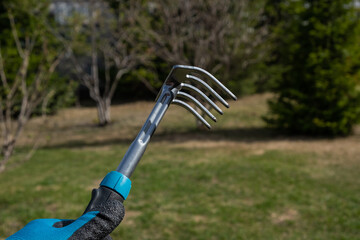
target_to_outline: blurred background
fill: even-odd
[[[199,66],[212,73],[238,96],[238,102],[229,101],[230,106],[218,120],[211,131],[207,131],[186,111],[176,106],[170,107],[132,178],[133,187],[125,205],[127,210],[125,219],[112,235],[114,239],[360,239],[360,23],[360,2],[356,0],[203,0],[196,1],[176,0],[75,0],[1,0],[0,5],[0,117],[1,134],[0,179],[0,239],[4,239],[20,229],[31,220],[38,218],[76,218],[82,214],[90,198],[91,190],[97,187],[106,173],[115,169],[153,107],[155,97],[172,66],[178,64]]]

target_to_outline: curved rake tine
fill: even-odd
[[[188,69],[192,71],[190,72],[193,72],[209,78],[214,82],[216,83],[218,87],[219,87],[228,95],[234,100],[237,100],[237,97],[227,88],[217,79],[210,73],[203,69],[198,67],[192,66],[180,65],[178,65],[176,66],[184,69]]]
[[[206,82],[199,78],[191,75],[186,75],[187,78],[194,80],[202,85],[208,90],[209,90],[211,94],[217,98],[225,107],[229,108],[229,104],[214,90],[209,86]]]
[[[178,96],[182,97],[194,102],[200,109],[204,112],[215,122],[217,121],[216,117],[204,106],[195,98],[189,94],[188,94],[184,92],[179,91],[177,95]]]
[[[196,92],[203,97],[203,99],[209,103],[216,111],[222,115],[223,115],[223,113],[221,109],[207,96],[202,91],[195,87],[189,84],[183,83],[181,84],[182,88],[185,88],[190,89]]]
[[[174,99],[172,102],[172,103],[183,107],[189,111],[196,117],[209,129],[211,129],[211,125],[197,112],[188,104],[185,102],[180,100]]]

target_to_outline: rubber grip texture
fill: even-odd
[[[95,218],[91,220],[78,230],[74,234],[69,240],[81,239],[92,240],[111,240],[111,237],[107,235],[112,232],[121,222],[125,215],[125,209],[123,203],[124,200],[121,195],[109,188],[102,186],[97,189],[93,189],[92,193],[92,197],[84,213],[92,211],[97,211],[99,212]]]

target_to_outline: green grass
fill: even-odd
[[[332,149],[325,153],[316,149],[301,149],[293,150],[299,143],[298,139],[283,139],[290,147],[269,148],[270,144],[276,144],[278,140],[272,140],[267,133],[259,137],[259,130],[246,130],[234,131],[235,121],[225,117],[227,123],[214,132],[193,134],[182,129],[181,137],[174,142],[168,141],[176,130],[165,125],[148,149],[132,177],[132,189],[125,203],[127,214],[124,220],[112,235],[113,239],[294,239],[360,239],[360,166],[355,154],[341,154]],[[77,218],[83,211],[89,201],[91,189],[97,186],[106,173],[114,169],[125,152],[129,144],[125,141],[120,143],[103,144],[99,142],[89,146],[85,143],[74,146],[57,146],[45,147],[37,151],[31,160],[21,165],[13,164],[7,171],[0,175],[0,236],[5,238],[24,226],[29,221],[38,218]],[[251,142],[246,142],[247,136],[231,136],[231,132],[235,134],[248,132]],[[321,144],[323,140],[304,140],[303,144],[313,141],[308,145]],[[239,125],[248,123],[250,117],[242,117]],[[20,159],[22,155],[21,149],[15,156],[14,163]],[[223,144],[216,139],[226,140],[228,136],[232,140]],[[331,145],[348,139],[329,141]],[[176,122],[171,113],[167,121]],[[206,136],[210,136],[211,142],[203,142]],[[256,147],[263,151],[254,151]]]
[[[312,170],[311,159],[317,157],[312,154],[296,154],[278,151],[267,151],[261,155],[247,155],[241,150],[233,150],[226,152],[221,149],[191,149],[181,148],[163,149],[161,145],[150,148],[133,177],[133,188],[126,204],[129,215],[113,235],[114,239],[358,239],[360,226],[360,183],[357,169],[338,167],[329,169],[337,172],[335,176],[327,171],[320,176],[313,177],[308,173]],[[2,236],[8,236],[33,218],[75,218],[81,214],[89,199],[91,187],[95,187],[97,181],[115,166],[119,156],[123,155],[126,145],[120,145],[103,152],[88,150],[50,149],[38,151],[32,161],[0,175],[0,232]]]

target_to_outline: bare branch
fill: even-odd
[[[0,75],[2,83],[7,90],[5,100],[0,95],[0,120],[2,136],[2,159],[0,159],[0,172],[5,169],[5,165],[8,163],[13,152],[17,141],[35,108],[47,97],[50,77],[64,56],[64,52],[60,52],[54,59],[51,53],[47,53],[46,34],[39,38],[38,34],[42,29],[35,30],[20,38],[25,42],[21,42],[17,31],[14,17],[12,13],[8,10],[8,17],[10,22],[12,33],[16,48],[21,60],[20,65],[15,67],[17,71],[15,77],[10,82],[6,77],[7,69],[5,69],[3,56],[0,47]],[[31,58],[38,39],[43,41],[43,51],[40,55],[42,58],[38,65],[34,76],[28,79],[28,73],[30,65],[30,58]],[[14,107],[17,102],[21,98],[20,111],[16,113],[16,121],[14,118]]]
[[[0,47],[0,76],[4,86],[8,91],[9,87],[6,76],[4,67],[4,63],[2,55],[1,44]]]
[[[42,119],[42,124],[43,126],[47,124],[47,114],[46,110],[49,102],[51,98],[55,95],[56,91],[53,89],[47,93],[42,102],[42,107],[41,105],[42,113],[41,117]],[[28,161],[34,154],[39,147],[40,145],[41,135],[41,131],[38,131],[36,137],[34,137],[35,141],[31,149],[27,154],[23,161],[22,162]]]
[[[102,53],[104,53],[104,57],[105,73],[105,86],[104,95],[108,95],[109,93],[111,81],[110,76],[110,67],[111,69],[109,57],[105,53],[106,51]]]
[[[139,74],[136,75],[145,86],[147,89],[155,95],[157,95],[158,91],[149,83],[149,81]]]
[[[91,80],[93,81],[94,89],[94,90],[98,96],[100,96],[99,81],[98,62],[98,58],[97,51],[98,51],[96,43],[96,29],[95,25],[96,17],[96,11],[93,6],[93,1],[91,5],[90,3],[90,11],[89,15],[91,16],[90,22],[91,26],[91,58],[92,62],[91,69]]]
[[[1,95],[0,98],[0,121],[2,132],[1,130],[2,134],[2,139],[5,139],[6,133],[7,135],[6,126],[5,120],[4,109],[3,104],[4,104]],[[1,150],[0,152],[1,154]]]
[[[11,12],[12,11],[8,11],[8,16],[11,26],[12,33],[16,44],[17,50],[21,58],[24,58],[25,56],[23,50],[22,46],[21,48],[21,43],[19,39],[18,35],[14,18]]]
[[[111,87],[108,95],[107,98],[112,99],[112,98],[114,94],[118,84],[124,74],[128,73],[130,69],[122,69],[118,71]]]
[[[64,58],[65,54],[64,50],[63,52],[60,53],[55,59],[50,66],[48,70],[48,71],[50,74],[54,73],[54,72],[56,68],[60,63],[63,58]]]

